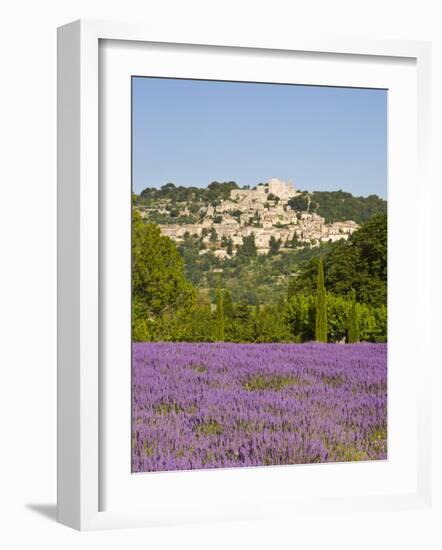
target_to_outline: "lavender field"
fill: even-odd
[[[387,458],[387,344],[309,344],[157,343],[133,344],[133,387],[132,468],[133,472],[347,461],[378,460]]]

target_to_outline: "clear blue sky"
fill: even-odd
[[[377,194],[385,198],[387,193],[387,91],[383,90],[188,80],[134,77],[133,84],[133,187],[136,193],[147,187],[160,187],[170,181],[177,185],[205,187],[212,181],[235,181],[241,186],[246,184],[253,186],[272,177],[293,181],[297,189],[318,190],[345,190],[357,195]]]

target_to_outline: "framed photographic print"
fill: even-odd
[[[258,517],[282,517],[334,507],[367,510],[425,506],[430,497],[430,435],[427,425],[431,345],[416,336],[410,317],[428,323],[431,300],[430,243],[422,244],[428,222],[428,103],[429,47],[426,43],[300,38],[272,44],[249,44],[233,38],[214,44],[182,36],[163,37],[137,26],[114,23],[76,22],[59,29],[59,475],[59,521],[79,529],[88,529]],[[410,262],[410,250],[417,251],[418,261]]]

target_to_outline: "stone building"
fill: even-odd
[[[292,183],[273,178],[266,183],[257,185],[254,189],[235,189],[230,192],[230,197],[216,206],[211,205],[200,208],[199,223],[187,224],[168,224],[160,225],[161,233],[178,242],[183,240],[185,234],[200,236],[206,247],[200,254],[212,252],[220,259],[226,259],[230,257],[221,245],[222,239],[231,239],[233,246],[233,256],[243,243],[243,238],[254,233],[258,254],[268,254],[271,238],[281,242],[281,247],[289,246],[295,234],[300,242],[310,246],[318,246],[319,242],[335,241],[347,238],[359,227],[357,223],[351,220],[326,224],[324,218],[315,213],[294,211],[287,202],[298,193]],[[183,214],[189,212],[189,205],[185,205],[181,212]]]

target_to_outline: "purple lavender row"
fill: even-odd
[[[383,344],[334,345],[330,344],[233,344],[145,343],[133,345],[132,468],[134,472],[249,466],[386,459],[387,455],[387,346]]]

